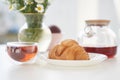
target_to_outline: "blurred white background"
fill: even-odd
[[[120,30],[119,32],[120,26],[120,0],[53,0],[48,8],[47,12],[44,19],[44,23],[47,25],[51,25],[54,24],[58,26],[59,26],[62,31],[63,35],[64,33],[63,39],[66,38],[70,38],[77,39],[77,33],[81,31],[85,26],[85,25],[84,21],[88,19],[107,19],[111,20],[110,27],[116,34],[118,37],[119,39],[120,34]],[[25,21],[23,16],[19,15],[15,13],[14,12],[14,17],[17,17],[17,21],[13,23],[15,24],[19,24],[16,26],[21,27],[24,23]],[[0,14],[2,10],[6,10],[2,8],[0,3]],[[1,25],[0,23],[0,30],[3,30],[3,24]],[[5,0],[0,0],[3,1]],[[8,20],[8,22],[7,25],[9,22]],[[7,11],[6,13],[8,13]],[[8,26],[10,26],[9,24]]]

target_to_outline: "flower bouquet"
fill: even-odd
[[[24,26],[20,29],[18,36],[18,40],[22,42],[36,42],[41,43],[38,45],[42,46],[40,45],[46,45],[44,44],[48,43],[49,45],[51,38],[51,34],[50,30],[47,29],[46,31],[43,27],[43,21],[44,15],[49,4],[49,1],[47,0],[8,0],[9,2],[10,7],[8,7],[12,10],[17,10],[21,12],[25,17],[26,18],[26,22]],[[43,46],[40,48],[45,48],[48,46],[44,47]],[[44,42],[46,41],[45,39],[47,39],[47,41],[48,42]]]

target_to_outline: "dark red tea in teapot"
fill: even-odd
[[[112,46],[114,47],[84,47],[87,52],[92,52],[97,53],[104,54],[108,56],[108,58],[111,58],[116,55],[117,50],[117,46]]]

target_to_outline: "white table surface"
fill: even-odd
[[[0,80],[120,80],[120,55],[119,51],[120,49],[118,49],[118,52],[115,58],[111,59],[109,59],[97,65],[90,66],[84,67],[64,67],[49,65],[37,64],[33,64],[25,65],[15,64],[12,60],[7,54],[5,50],[6,45],[0,45]]]

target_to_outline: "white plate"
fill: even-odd
[[[45,56],[44,58],[45,62],[46,60],[48,64],[56,65],[63,66],[88,66],[98,64],[102,62],[107,59],[107,56],[102,54],[94,53],[89,53],[90,59],[91,60],[59,60],[51,59],[47,59],[47,56],[45,60]]]

